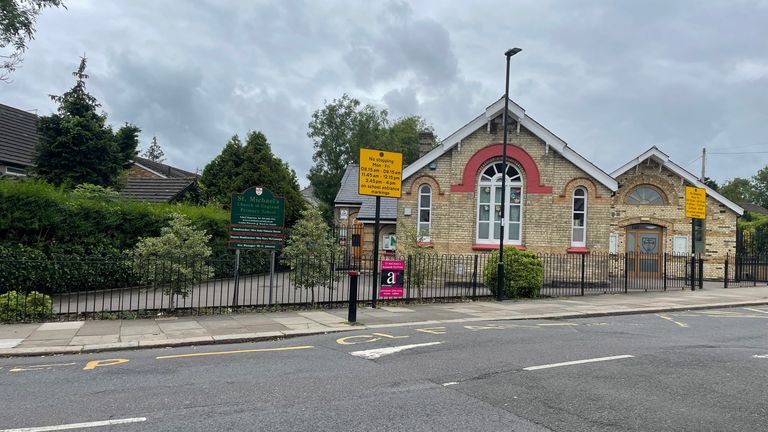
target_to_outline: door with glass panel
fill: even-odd
[[[628,273],[633,276],[659,276],[662,269],[662,244],[663,236],[662,227],[656,225],[646,224],[636,224],[627,227],[626,233],[627,237],[626,246],[626,250],[628,254]]]
[[[502,200],[501,174],[503,170],[503,164],[499,162],[486,167],[481,174],[478,183],[477,234],[477,242],[490,244],[497,243],[500,239],[500,230],[502,218],[502,210],[506,204],[507,213],[505,220],[505,243],[514,244],[521,244],[522,213],[523,209],[522,194],[523,185],[522,177],[516,168],[511,164],[507,164],[506,192],[504,202]]]

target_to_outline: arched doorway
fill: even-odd
[[[663,227],[652,224],[634,224],[626,227],[626,251],[628,255],[628,266],[627,271],[632,276],[659,276],[662,268],[663,240]]]

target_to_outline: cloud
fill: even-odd
[[[63,93],[73,85],[71,73],[83,52],[89,57],[90,89],[102,103],[115,126],[127,121],[141,126],[144,145],[156,134],[171,163],[187,169],[202,168],[235,133],[242,135],[253,129],[265,132],[275,152],[295,169],[302,182],[312,163],[312,143],[305,133],[313,110],[344,93],[390,111],[393,117],[416,114],[431,122],[440,138],[450,135],[504,93],[504,50],[516,46],[524,49],[511,62],[511,95],[527,112],[607,172],[654,144],[682,164],[694,159],[705,145],[715,151],[731,148],[765,146],[768,63],[763,46],[768,37],[766,1],[704,1],[693,4],[653,0],[643,3],[590,1],[573,3],[545,0],[450,2],[440,0],[373,2],[333,1],[246,1],[226,3],[200,0],[183,4],[145,0],[126,2],[70,1],[67,10],[46,10],[39,21],[37,34],[11,84],[0,86],[0,102],[46,114],[56,108],[46,95]],[[708,171],[716,180],[750,175],[766,164],[765,159],[712,154]]]

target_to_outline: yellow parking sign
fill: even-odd
[[[686,187],[685,196],[685,216],[689,218],[700,219],[706,219],[706,191],[704,188]]]
[[[358,188],[359,195],[379,196],[384,197],[400,198],[401,194],[402,170],[402,153],[390,152],[368,149],[360,149],[359,181]]]

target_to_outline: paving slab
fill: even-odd
[[[70,339],[76,335],[77,329],[73,329],[69,330],[50,330],[44,331],[38,330],[34,332],[24,340],[43,340],[66,339]]]
[[[20,324],[6,325],[0,324],[0,339],[9,339],[22,338],[22,339],[27,337],[40,327],[41,324],[37,323],[30,324]]]
[[[76,336],[71,339],[69,345],[80,345],[103,344],[116,343],[120,340],[119,334],[114,334],[110,335],[86,336]]]
[[[121,336],[137,335],[154,334],[161,334],[163,333],[159,326],[150,321],[151,322],[145,322],[144,325],[121,326],[120,331]]]
[[[55,330],[76,330],[83,326],[86,323],[83,321],[71,321],[69,322],[58,322],[44,323],[39,326],[38,330],[44,331]]]
[[[25,340],[23,339],[25,338],[19,338],[15,339],[0,339],[0,349],[12,348],[18,345]]]
[[[156,322],[162,331],[166,333],[171,332],[176,332],[184,330],[203,330],[203,327],[196,321],[183,321],[179,322]]]
[[[119,334],[123,322],[115,320],[116,321],[90,321],[85,323],[76,333],[77,336],[101,336],[113,334]]]

